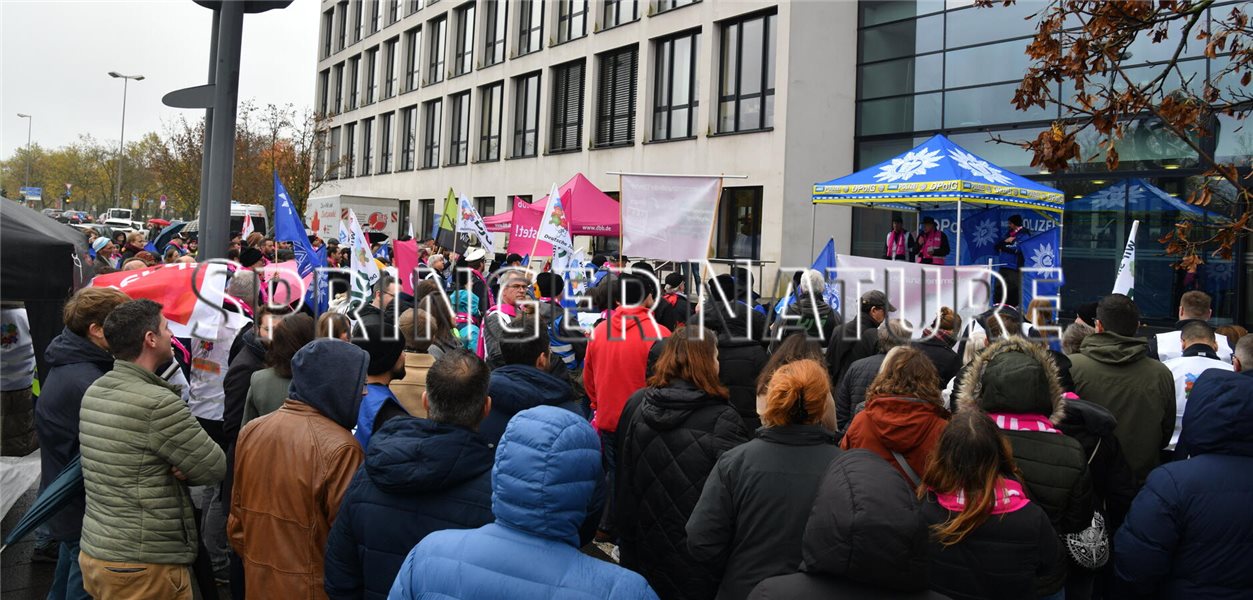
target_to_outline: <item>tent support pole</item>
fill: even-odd
[[[957,207],[957,226],[956,230],[957,234],[956,247],[955,266],[960,266],[961,256],[962,232],[962,203],[960,198],[958,198]]]

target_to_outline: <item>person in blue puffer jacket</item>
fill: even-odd
[[[579,552],[579,531],[602,475],[599,436],[586,420],[567,410],[550,406],[540,406],[520,412],[511,419],[497,449],[492,475],[494,523],[472,530],[450,530],[431,533],[409,553],[391,589],[390,600],[437,598],[476,600],[546,600],[550,598],[594,598],[610,600],[641,600],[658,598],[641,575]]]
[[[378,422],[363,463],[346,492],[328,539],[324,567],[324,589],[331,600],[384,599],[408,552],[434,530],[477,528],[492,522],[490,476],[495,454],[490,442],[475,431],[491,406],[487,396],[489,370],[484,362],[468,350],[456,349],[437,360],[428,372],[423,403],[429,418],[411,418],[395,401],[388,401],[379,412]]]
[[[1248,510],[1253,501],[1253,336],[1245,336],[1237,346],[1234,356],[1237,372],[1209,369],[1194,382],[1185,411],[1179,447],[1191,458],[1162,465],[1151,472],[1114,539],[1114,567],[1118,578],[1139,592],[1156,593],[1158,598],[1247,598],[1253,586],[1253,514]]]

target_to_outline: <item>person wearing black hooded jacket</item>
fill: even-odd
[[[730,403],[743,420],[748,433],[755,431],[761,424],[756,408],[756,379],[769,359],[764,347],[766,318],[753,310],[746,304],[735,300],[730,308],[718,299],[716,293],[702,308],[703,326],[717,335],[719,379],[730,391]],[[688,322],[689,326],[700,326],[701,315],[693,315]]]
[[[749,435],[739,415],[727,402],[728,390],[717,381],[716,343],[714,333],[689,325],[669,337],[647,387],[637,391],[627,404],[633,408],[619,425],[621,452],[618,464],[615,510],[622,565],[643,575],[661,598],[711,599],[719,586],[716,574],[706,564],[693,559],[687,550],[685,525],[717,460],[727,451],[748,440]]]
[[[79,453],[80,410],[84,393],[99,378],[112,369],[114,360],[104,336],[103,324],[112,309],[130,299],[117,289],[92,287],[80,290],[66,304],[63,310],[64,329],[48,346],[45,356],[49,370],[34,408],[35,427],[40,447],[41,477],[40,491],[47,487]],[[78,554],[86,501],[84,490],[80,487],[64,508],[50,518],[47,527],[51,538],[61,544],[51,597],[66,598],[88,598],[83,586]]]
[[[940,600],[948,597],[928,589],[928,531],[914,493],[894,469],[871,451],[858,449],[845,452],[831,463],[821,483],[805,529],[802,548],[803,561],[798,573],[768,578],[756,586],[748,600],[806,600],[820,598],[851,600],[897,599]]]

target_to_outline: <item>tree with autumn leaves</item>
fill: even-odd
[[[301,112],[289,105],[259,107],[248,101],[239,107],[235,148],[232,197],[242,203],[261,204],[273,213],[273,171],[277,172],[301,212],[308,197],[322,184],[314,176],[315,160],[324,141],[325,120],[308,111]],[[181,118],[165,123],[161,133],[147,133],[125,144],[121,206],[130,207],[132,195],[140,199],[140,215],[146,218],[160,215],[157,199],[164,194],[167,198],[166,218],[194,219],[198,216],[204,132],[203,118]],[[95,216],[114,205],[118,145],[83,135],[74,144],[51,150],[35,145],[30,150],[31,186],[44,188],[44,207],[57,207],[66,183],[72,184],[67,210],[84,210]],[[6,161],[0,161],[0,179],[5,197],[15,198],[25,174],[27,149],[23,146]]]
[[[1201,140],[1217,135],[1219,114],[1240,125],[1253,109],[1253,97],[1247,88],[1253,76],[1253,41],[1247,3],[1221,5],[1213,0],[1052,0],[1036,14],[1037,31],[1026,51],[1032,63],[1011,101],[1018,110],[1061,106],[1061,118],[1033,140],[996,140],[1017,143],[1033,153],[1032,166],[1060,173],[1080,162],[1103,161],[1111,172],[1119,166],[1117,146],[1136,123],[1149,119],[1170,138],[1194,151],[1206,181],[1187,201],[1222,216],[1210,222],[1181,221],[1160,240],[1169,255],[1178,256],[1177,267],[1194,272],[1209,256],[1230,260],[1239,239],[1249,234],[1253,195],[1249,188],[1251,173],[1247,155],[1240,164],[1219,161]],[[1142,67],[1129,68],[1132,44],[1147,39],[1171,49],[1168,60],[1148,67],[1153,71],[1145,78]],[[1201,45],[1205,56],[1224,66],[1197,82],[1180,68],[1179,60],[1194,45]],[[1094,155],[1082,156],[1079,132],[1095,132],[1098,142]],[[976,0],[980,9],[995,10],[997,5],[1011,5],[1016,0]]]

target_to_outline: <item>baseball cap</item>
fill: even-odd
[[[667,275],[664,282],[665,286],[669,288],[675,288],[684,283],[684,276],[679,273],[672,273]]]
[[[872,290],[862,294],[860,300],[862,308],[881,307],[886,307],[888,312],[894,312],[898,309],[889,302],[885,293],[878,290]]]

